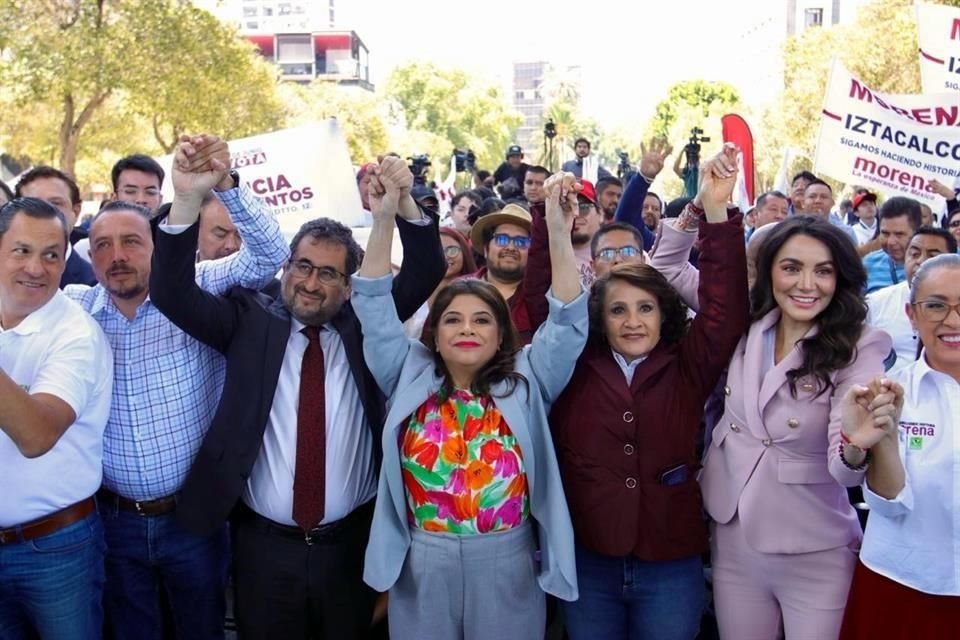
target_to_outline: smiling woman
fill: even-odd
[[[762,243],[757,266],[757,280],[751,292],[753,322],[735,351],[727,373],[725,412],[713,432],[700,480],[706,509],[713,520],[711,545],[717,617],[722,637],[776,637],[782,623],[787,637],[837,637],[862,530],[844,489],[861,484],[876,430],[840,422],[840,403],[851,384],[864,384],[883,371],[883,362],[891,350],[890,337],[864,325],[866,309],[862,291],[867,275],[846,233],[814,216],[797,216],[778,224]]]
[[[545,184],[552,264],[551,316],[528,345],[523,347],[504,297],[493,283],[471,278],[455,280],[440,289],[432,304],[424,344],[406,337],[391,298],[390,246],[398,195],[391,178],[374,169],[369,193],[374,222],[361,270],[352,280],[352,304],[362,324],[365,360],[391,407],[383,430],[383,458],[375,513],[365,561],[364,581],[379,591],[389,590],[389,622],[391,638],[493,637],[520,640],[543,637],[545,617],[544,591],[568,601],[577,598],[572,529],[546,418],[547,409],[563,389],[586,340],[587,300],[580,286],[570,237],[577,203],[572,176],[556,176]],[[498,223],[488,242],[505,254],[526,249],[526,229]]]

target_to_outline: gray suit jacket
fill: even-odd
[[[523,456],[530,499],[530,512],[536,526],[541,558],[538,582],[544,591],[570,602],[578,597],[572,527],[547,418],[550,406],[568,382],[587,338],[587,296],[585,292],[566,306],[551,297],[549,319],[516,357],[515,368],[529,383],[529,390],[522,382],[508,395],[503,384],[492,387],[493,401],[519,442]],[[382,434],[383,458],[376,506],[365,560],[364,581],[378,591],[388,591],[398,579],[410,544],[406,499],[401,473],[398,431],[413,413],[442,386],[442,379],[436,375],[433,354],[420,343],[406,338],[390,295],[392,275],[372,280],[354,276],[351,303],[362,325],[365,362],[388,400],[387,416]]]

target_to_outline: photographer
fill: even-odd
[[[520,145],[512,145],[508,147],[506,154],[506,160],[498,167],[494,173],[494,183],[499,184],[503,183],[512,177],[518,186],[523,185],[526,172],[528,168],[527,164],[523,162],[524,155]]]

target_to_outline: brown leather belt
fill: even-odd
[[[48,515],[15,527],[0,530],[0,546],[30,540],[51,534],[90,515],[95,509],[95,500],[91,497]]]
[[[177,500],[175,495],[169,496],[147,501],[135,501],[101,488],[98,492],[97,496],[100,503],[108,507],[113,506],[120,510],[131,511],[143,516],[153,516],[166,514],[174,510],[176,506]]]

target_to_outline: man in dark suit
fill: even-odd
[[[35,197],[46,201],[62,212],[67,223],[69,233],[73,242],[73,231],[82,205],[78,186],[68,175],[52,167],[46,166],[38,166],[23,174],[16,186],[16,197]],[[67,284],[82,284],[93,286],[97,284],[97,280],[90,264],[74,251],[72,245],[68,245],[65,267],[59,286],[62,290]]]
[[[232,524],[239,631],[244,638],[362,638],[370,625],[374,594],[362,581],[362,562],[371,518],[380,458],[385,401],[363,360],[361,328],[349,302],[350,276],[359,266],[360,249],[347,228],[328,218],[305,223],[291,243],[291,259],[283,271],[280,296],[275,300],[253,291],[235,287],[224,298],[205,293],[194,285],[198,203],[183,208],[176,199],[170,212],[169,225],[191,224],[183,233],[157,233],[150,287],[152,303],[187,333],[227,355],[227,372],[221,403],[178,499],[178,519],[185,528],[199,533],[211,531],[236,508]],[[400,200],[400,233],[406,259],[394,285],[394,300],[401,318],[408,318],[425,302],[446,271],[435,220],[423,215],[409,195],[413,178],[402,160],[389,156],[369,170]],[[173,161],[187,163],[188,146]]]

